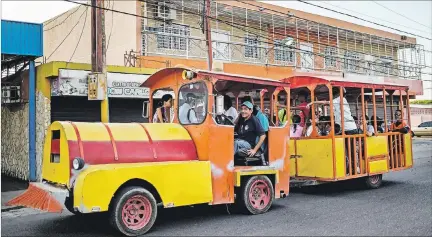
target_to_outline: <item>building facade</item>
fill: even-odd
[[[276,80],[300,73],[308,73],[356,77],[362,80],[383,81],[408,85],[414,94],[420,95],[424,92],[420,74],[425,65],[425,48],[417,43],[415,38],[388,32],[339,20],[260,2],[239,1],[211,1],[211,31],[213,56],[215,67],[226,72],[271,78]],[[207,69],[207,49],[203,25],[203,1],[168,0],[164,1],[144,0],[146,1],[113,1],[105,7],[124,13],[106,11],[105,30],[108,44],[107,49],[107,64],[131,66],[157,69],[180,64],[201,69]],[[90,14],[88,7],[80,6],[67,12],[55,19],[45,23],[45,60],[66,61],[85,63],[90,63],[90,20],[85,21],[85,16]],[[69,50],[62,49],[53,53],[54,49],[77,22],[78,24],[64,44]],[[78,45],[81,28],[84,32]]]

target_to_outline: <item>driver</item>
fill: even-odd
[[[196,115],[195,108],[194,110],[196,97],[193,93],[188,93],[186,96],[186,101],[180,106],[179,111],[179,119],[181,124],[194,124],[198,123],[198,121]]]
[[[240,149],[246,149],[247,153],[250,157],[254,156],[260,148],[264,141],[266,136],[265,132],[258,119],[252,114],[253,110],[253,104],[249,101],[244,101],[241,106],[241,110],[239,118],[235,126],[234,131],[238,134],[238,138],[235,139],[234,144],[234,154],[236,155]],[[256,142],[258,136],[259,138],[258,142]]]

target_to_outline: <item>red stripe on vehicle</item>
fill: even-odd
[[[100,164],[123,163],[157,162],[168,161],[182,161],[197,160],[197,155],[194,143],[190,140],[185,141],[177,140],[173,141],[154,141],[152,145],[147,141],[117,141],[116,146],[118,154],[118,161],[112,159],[114,150],[110,141],[83,141],[82,144],[86,159],[85,160],[86,164]],[[77,141],[68,141],[71,161],[76,157],[77,153],[73,152],[78,146]],[[154,151],[157,155],[157,158],[154,157]]]

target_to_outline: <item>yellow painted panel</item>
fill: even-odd
[[[346,175],[345,163],[346,163],[345,153],[344,144],[344,138],[336,138],[335,141],[335,148],[336,170],[336,174],[337,178],[345,177]]]
[[[406,167],[412,166],[413,164],[412,144],[412,139],[411,134],[406,134],[404,135],[405,143],[405,149],[406,163]]]
[[[77,136],[75,131],[71,123],[67,122],[55,122],[52,124],[57,123],[59,124],[55,125],[51,125],[54,126],[63,127],[64,132],[68,141],[77,141]]]
[[[66,135],[65,130],[69,129],[70,124],[62,124],[58,122],[54,122],[49,128],[45,137],[43,155],[42,178],[49,181],[56,183],[69,185],[69,176],[70,172],[69,161],[69,156],[68,141]],[[55,130],[60,130],[60,163],[51,163],[51,145],[52,131],[57,131]]]
[[[370,157],[384,155],[388,155],[388,137],[386,136],[375,136],[371,137],[367,137],[366,139],[367,145],[367,149],[366,153],[367,157]]]
[[[106,128],[103,123],[94,123],[74,122],[80,134],[81,140],[84,141],[111,141],[110,138],[109,134]]]
[[[191,140],[191,138],[189,134],[186,129],[181,126],[181,125],[173,123],[146,123],[148,124],[143,124],[146,128],[149,134],[153,141],[176,140]]]
[[[101,211],[107,211],[109,203],[114,194],[120,186],[129,180],[134,179],[141,179],[147,181],[155,187],[161,198],[164,206],[182,206],[203,203],[208,203],[212,202],[212,194],[211,171],[210,162],[206,161],[190,161],[186,162],[159,162],[132,164],[121,164],[95,165],[91,166],[78,175],[74,190],[74,207],[82,207],[81,211],[89,212],[94,207],[99,207]]]
[[[297,159],[298,171],[298,176],[309,177],[329,178],[333,178],[333,172],[332,149],[332,139],[308,139],[306,140],[297,140],[297,155],[302,157]]]
[[[370,174],[379,173],[383,173],[388,172],[388,164],[386,159],[381,159],[383,160],[369,161],[369,172]]]
[[[261,170],[241,170],[235,171],[235,176],[236,180],[235,181],[235,185],[236,187],[240,187],[241,185],[241,176],[248,176],[267,175],[275,175],[275,182],[278,183],[279,177],[279,171],[277,170],[269,169],[265,170],[259,169]]]
[[[295,177],[296,175],[296,159],[294,158],[290,158],[290,175],[291,177]],[[292,155],[296,155],[295,152],[295,140],[291,139],[290,138],[289,145],[290,156]]]
[[[115,141],[147,141],[149,140],[146,133],[144,129],[141,125],[134,123],[109,123],[107,124],[110,129],[112,134]]]

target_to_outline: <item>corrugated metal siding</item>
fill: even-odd
[[[1,54],[7,54],[38,57],[43,56],[43,25],[41,24],[1,20]]]

